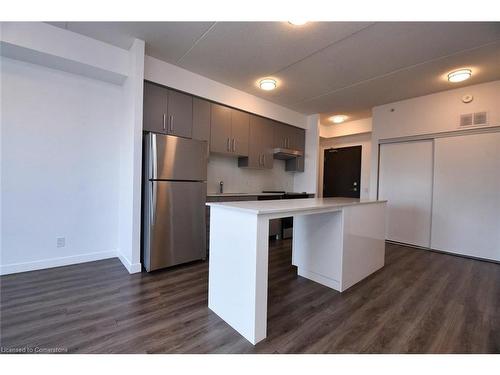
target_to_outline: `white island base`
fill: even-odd
[[[208,307],[254,345],[266,337],[268,276],[268,239],[270,219],[293,216],[292,263],[297,266],[299,275],[342,292],[380,268],[384,266],[385,244],[385,201],[365,201],[357,199],[335,198],[220,203],[207,203],[211,206],[210,215],[209,298]]]

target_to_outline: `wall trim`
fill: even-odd
[[[130,274],[142,272],[142,267],[141,263],[133,263],[135,264],[130,263],[128,259],[119,252],[117,252],[117,256],[127,270]]]
[[[116,250],[109,250],[111,251],[96,252],[72,256],[46,259],[29,262],[8,264],[6,265],[1,265],[0,270],[0,275],[4,275],[39,270],[70,265],[118,257]]]
[[[379,144],[383,144],[404,142],[426,140],[431,140],[437,138],[450,137],[466,135],[496,132],[500,131],[500,126],[484,126],[476,128],[464,129],[459,129],[451,131],[440,132],[436,133],[430,133],[418,135],[399,137],[393,138],[379,139],[378,142]]]

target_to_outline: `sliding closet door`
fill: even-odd
[[[435,159],[432,234],[432,242],[430,246],[434,249],[500,261],[500,132],[435,139]]]
[[[380,146],[379,187],[379,199],[388,200],[387,207],[387,231],[386,238],[390,240],[425,247],[430,247],[433,163],[433,140],[428,140],[385,144]]]

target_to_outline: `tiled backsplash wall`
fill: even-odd
[[[211,154],[209,160],[208,166],[207,193],[217,193],[219,188],[219,183],[222,179],[224,183],[224,192],[233,193],[251,193],[260,192],[263,190],[276,190],[293,191],[293,180],[294,172],[285,172],[285,162],[281,160],[274,160],[274,165],[272,170],[262,170],[239,168],[237,158]]]

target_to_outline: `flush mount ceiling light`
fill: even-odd
[[[296,26],[301,26],[307,23],[307,21],[303,20],[295,19],[297,20],[288,21],[289,24]]]
[[[348,118],[348,116],[344,115],[337,115],[330,117],[330,120],[334,123],[338,124],[343,122],[347,120]]]
[[[470,78],[472,73],[470,69],[461,69],[459,70],[453,71],[449,73],[448,74],[448,81],[453,83],[460,82],[466,80]]]
[[[263,90],[267,91],[274,90],[277,86],[277,81],[271,78],[266,78],[259,81],[259,87]]]

